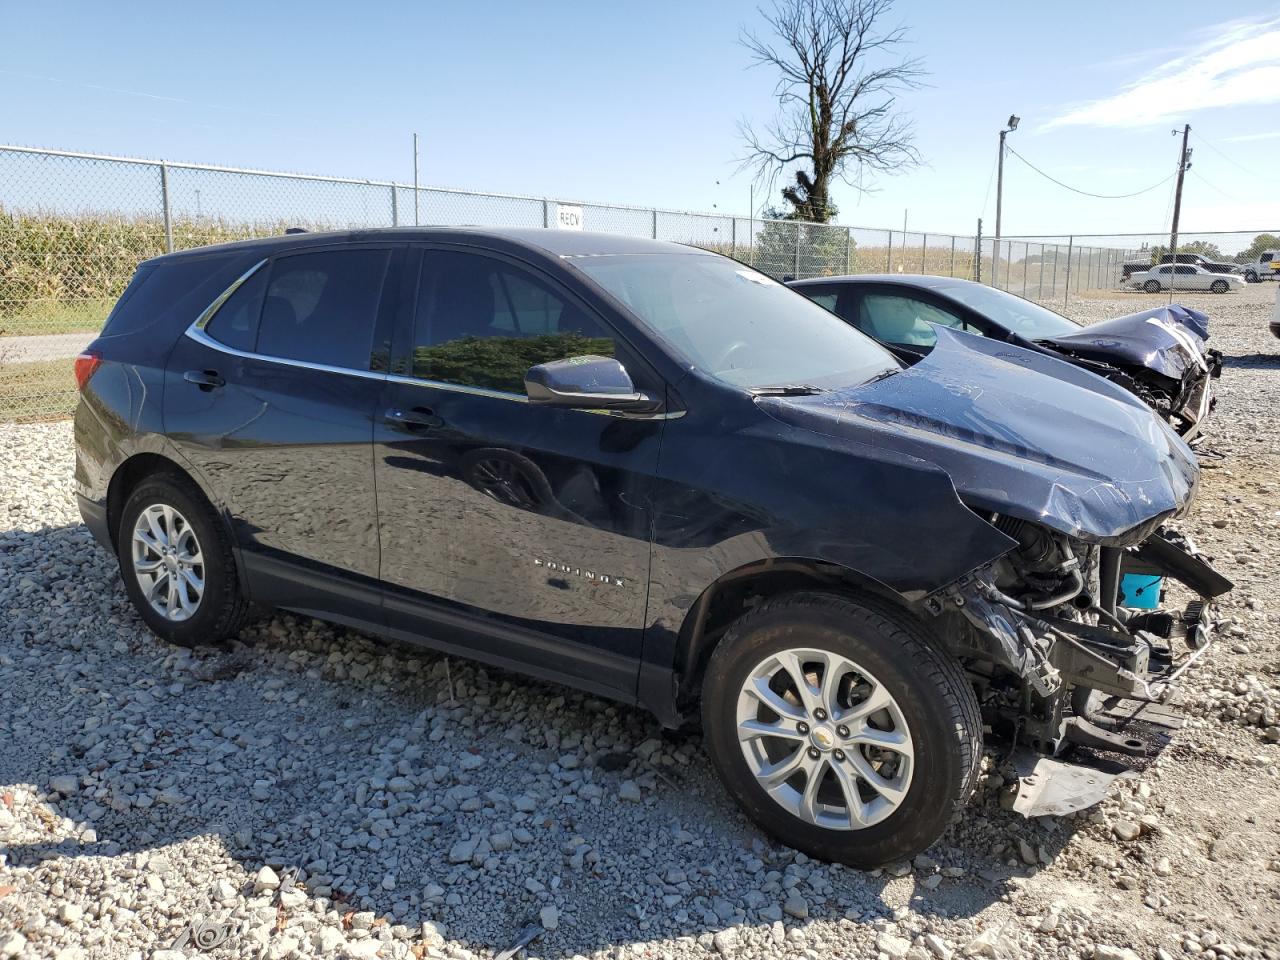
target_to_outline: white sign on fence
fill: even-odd
[[[560,229],[581,231],[583,227],[583,216],[582,207],[557,204],[555,216],[552,221],[551,226]]]

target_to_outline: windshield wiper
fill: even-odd
[[[806,396],[826,392],[824,389],[810,385],[797,384],[795,385],[784,385],[753,388],[750,392],[756,396]]]

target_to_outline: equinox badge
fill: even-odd
[[[556,562],[535,558],[533,562],[537,566],[545,569],[575,576],[589,581],[602,583],[624,588],[625,582],[622,578],[601,574]]]

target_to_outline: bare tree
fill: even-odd
[[[777,36],[768,42],[747,31],[740,40],[751,53],[755,63],[772,67],[780,74],[776,90],[780,115],[761,133],[744,121],[740,128],[748,150],[742,162],[771,188],[782,173],[793,172],[794,182],[781,192],[798,219],[826,222],[836,213],[829,196],[834,181],[840,180],[863,190],[868,173],[894,172],[920,164],[910,120],[897,108],[897,93],[918,87],[924,74],[920,59],[900,56],[899,49],[907,42],[905,27],[884,28],[883,21],[892,9],[893,0],[776,0],[772,14],[760,11]]]

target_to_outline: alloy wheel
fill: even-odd
[[[884,685],[854,661],[822,649],[791,649],[769,656],[749,672],[737,699],[737,735],[746,763],[762,788],[780,806],[807,823],[833,830],[858,830],[883,821],[901,805],[910,787],[915,762],[912,738],[901,707]]]
[[[147,507],[139,514],[132,533],[131,554],[133,569],[144,598],[155,611],[171,621],[187,621],[197,612],[205,590],[205,570],[202,550],[194,531],[184,515],[169,504],[157,503]]]

